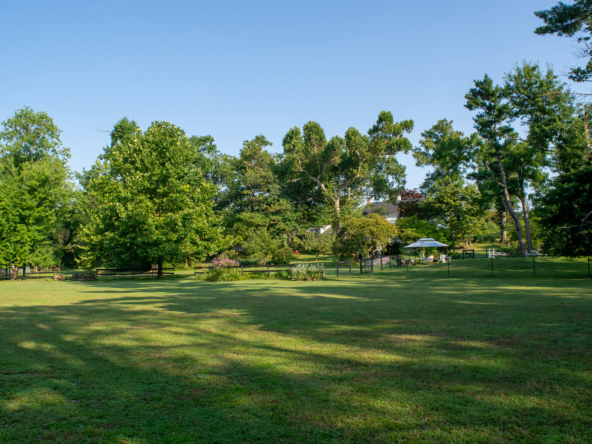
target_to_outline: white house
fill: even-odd
[[[330,225],[325,225],[325,226],[310,228],[307,231],[307,233],[310,233],[323,234],[332,228],[332,226]]]
[[[389,202],[368,202],[363,211],[363,216],[379,211],[382,215],[386,210],[386,214],[385,214],[387,221],[394,224],[399,216],[398,206]],[[400,198],[397,199],[400,200]]]

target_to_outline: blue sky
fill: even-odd
[[[457,128],[468,133],[472,130],[472,114],[464,108],[464,95],[475,80],[486,73],[500,82],[504,73],[523,60],[550,63],[560,75],[579,61],[573,57],[574,42],[569,39],[536,35],[532,32],[541,23],[532,12],[554,6],[556,0],[354,1],[123,1],[21,1],[3,2],[0,57],[0,120],[4,120],[25,105],[48,112],[63,131],[62,141],[72,151],[71,167],[78,172],[91,166],[109,140],[108,130],[123,116],[135,119],[144,130],[154,120],[165,120],[177,124],[189,135],[213,135],[221,152],[238,155],[244,141],[263,133],[273,144],[271,151],[281,151],[281,140],[288,129],[314,119],[323,126],[328,136],[342,135],[351,125],[365,132],[375,121],[380,110],[390,110],[397,120],[413,119],[416,127],[410,138],[415,145],[421,133],[442,118],[453,119]],[[411,156],[398,156],[407,167],[409,188],[420,186],[426,171],[415,167]]]

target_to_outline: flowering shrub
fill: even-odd
[[[235,260],[224,257],[216,259],[213,259],[211,263],[215,269],[228,268],[233,267],[237,267],[241,264]]]
[[[240,280],[241,276],[240,271],[236,268],[240,266],[237,261],[227,258],[212,259],[212,267],[205,273],[205,280],[210,282],[231,281]]]
[[[308,277],[307,269],[307,265],[301,264],[299,264],[294,267],[291,271],[291,280],[297,281],[302,280],[306,280]]]
[[[324,264],[309,264],[308,267],[307,272],[310,278],[314,279],[313,280],[317,279],[321,279],[324,277],[325,269]]]
[[[299,264],[294,267],[291,271],[291,280],[295,281],[308,280],[314,280],[323,278],[325,269],[323,264]]]

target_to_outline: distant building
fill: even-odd
[[[401,195],[397,196],[396,204],[388,202],[372,202],[371,198],[367,199],[366,205],[363,210],[363,215],[365,216],[369,214],[377,212],[385,215],[387,221],[394,224],[400,216],[399,211],[399,204],[403,203],[420,202],[425,200],[425,197],[413,190],[412,193],[406,193],[406,196],[412,195],[414,197],[407,197],[402,200]]]
[[[394,224],[399,216],[398,206],[389,202],[368,202],[363,211],[363,215],[365,216],[372,213],[379,212],[379,214],[385,214],[387,221]]]
[[[306,233],[310,233],[323,234],[331,229],[332,227],[331,225],[327,225],[325,226],[309,228]]]

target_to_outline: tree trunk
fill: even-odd
[[[334,203],[335,210],[334,219],[332,227],[334,235],[337,236],[340,228],[340,202],[338,197],[333,203]]]
[[[525,231],[527,242],[528,250],[529,252],[534,250],[532,240],[530,227],[529,214],[526,198],[524,197],[520,197],[521,204],[523,209],[523,214],[525,227]]]
[[[503,201],[506,209],[514,221],[516,226],[517,234],[518,239],[522,256],[526,258],[528,253],[527,251],[523,236],[521,223],[519,217],[512,207],[511,198],[509,194],[505,172],[505,170],[501,162],[501,159],[498,154],[496,157],[502,183],[503,197]]]
[[[163,279],[163,258],[161,257],[159,257],[157,263],[158,270],[157,275],[157,279]]]
[[[500,216],[501,214],[501,221],[500,219],[501,229],[501,235],[500,244],[507,244],[507,231],[506,227],[507,219],[507,215],[506,211],[501,211]]]

